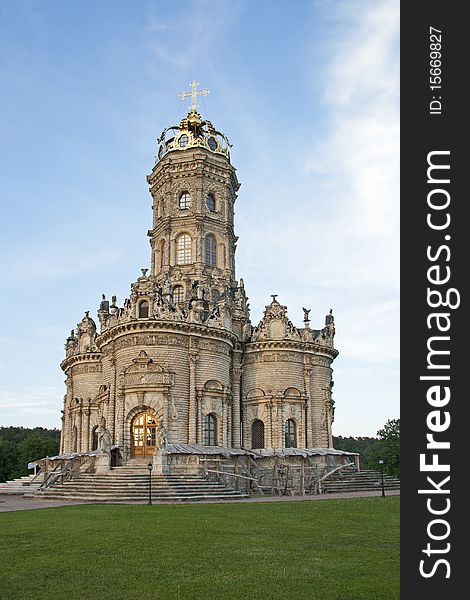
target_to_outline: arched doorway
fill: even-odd
[[[158,446],[158,439],[157,434],[158,424],[157,417],[153,414],[147,412],[143,412],[134,417],[131,423],[131,455],[137,457],[147,457],[153,455],[156,447]]]

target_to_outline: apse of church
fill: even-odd
[[[113,295],[109,301],[103,294],[97,313],[99,328],[87,312],[66,340],[66,359],[60,364],[67,377],[62,422],[61,452],[86,452],[98,448],[100,431],[106,430],[124,462],[133,457],[147,457],[166,444],[239,448],[332,448],[333,388],[331,364],[337,354],[333,344],[335,323],[330,310],[322,329],[311,329],[308,309],[304,309],[303,328],[295,327],[288,318],[286,309],[274,294],[259,324],[253,327],[243,279],[236,280],[235,267],[236,236],[234,230],[234,210],[240,185],[230,159],[229,139],[198,113],[196,96],[208,93],[191,83],[191,92],[181,94],[192,98],[189,113],[179,124],[166,128],[159,139],[156,163],[147,179],[152,200],[152,227],[148,232],[150,243],[150,269],[143,269],[122,304]]]

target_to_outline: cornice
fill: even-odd
[[[128,323],[118,324],[99,335],[96,339],[97,345],[102,348],[111,342],[121,337],[138,333],[174,333],[186,336],[195,336],[216,341],[222,341],[228,343],[233,347],[236,343],[237,338],[233,333],[225,329],[216,329],[194,323],[190,323],[177,321],[167,321],[159,319],[154,319],[146,321],[133,321]]]
[[[77,364],[88,362],[100,362],[102,357],[101,352],[89,352],[91,353],[85,353],[73,355],[63,360],[60,364],[62,370],[66,371],[72,367]]]
[[[320,344],[310,342],[291,340],[267,340],[265,341],[249,342],[244,345],[244,350],[247,355],[266,350],[284,350],[296,352],[306,352],[334,359],[338,356],[339,352],[333,348],[328,348]]]

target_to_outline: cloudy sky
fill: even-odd
[[[2,129],[0,272],[0,425],[59,427],[65,380],[60,368],[65,338],[87,310],[95,314],[102,293],[117,294],[120,305],[143,267],[149,266],[150,252],[146,233],[151,224],[151,201],[145,178],[153,167],[158,134],[184,116],[186,104],[177,97],[196,78],[211,94],[199,103],[200,112],[228,136],[233,145],[232,160],[241,183],[236,209],[237,276],[244,278],[255,325],[274,292],[288,308],[289,318],[302,327],[302,307],[311,308],[312,327],[321,328],[331,307],[337,324],[336,346],[340,353],[334,364],[335,435],[374,435],[389,418],[399,417],[399,160],[399,0],[229,0],[145,0],[135,3],[122,0],[71,2],[56,0],[21,0],[0,3],[0,120]]]

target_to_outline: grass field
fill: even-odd
[[[95,600],[153,599],[222,600],[229,599],[390,600],[399,598],[399,497],[375,497],[316,501],[195,505],[112,506],[81,506],[24,511],[0,514],[0,598],[28,600]]]

